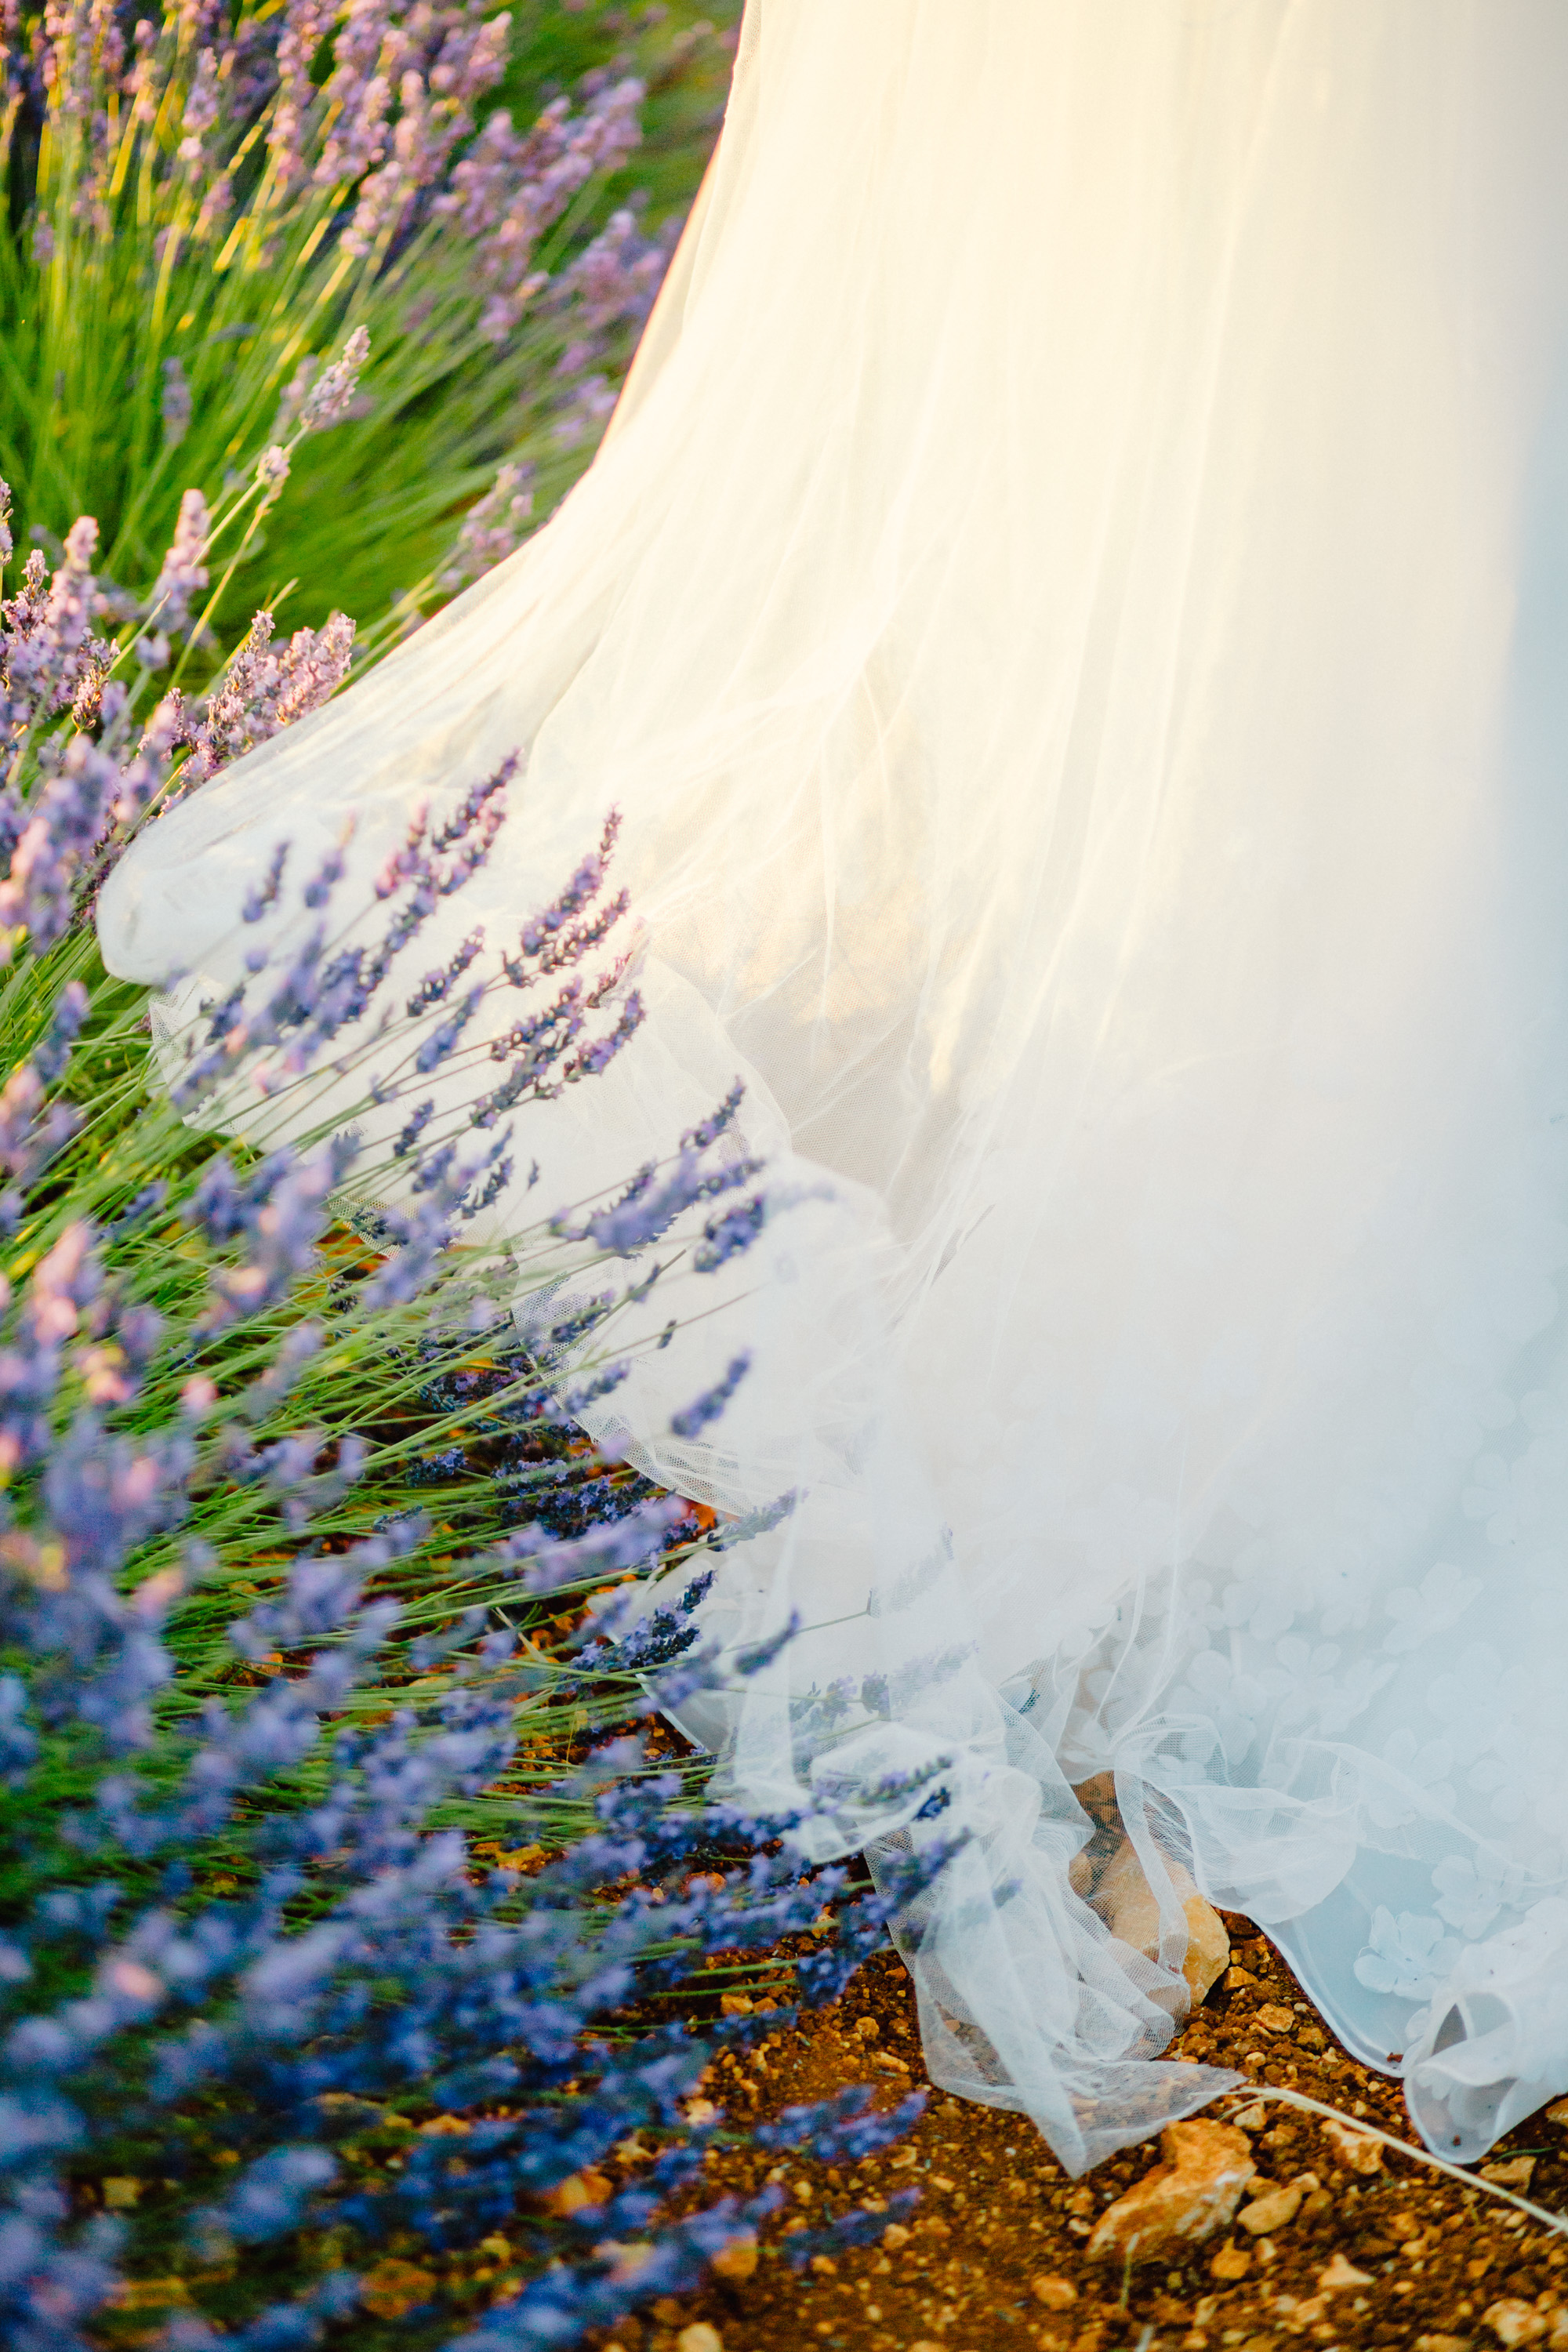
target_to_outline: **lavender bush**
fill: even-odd
[[[148,580],[190,484],[211,508],[232,489],[237,451],[287,444],[311,406],[318,430],[278,466],[266,527],[250,534],[217,593],[217,645],[292,582],[300,623],[325,619],[313,583],[326,581],[364,624],[361,656],[372,652],[543,518],[590,456],[679,222],[677,210],[648,232],[627,176],[652,86],[655,114],[679,131],[649,163],[667,204],[683,202],[700,163],[727,55],[716,35],[655,7],[632,23],[601,0],[570,12],[527,7],[521,25],[474,0],[291,0],[283,7],[201,0],[142,16],[102,0],[52,0],[39,15],[7,14],[0,31],[6,106],[0,125],[12,224],[0,237],[0,469],[18,488],[21,544],[85,509],[100,519],[100,572],[113,582]],[[373,354],[350,402],[323,396],[329,354],[363,329]],[[454,523],[503,467],[508,475],[479,547],[452,560]],[[555,67],[572,54],[599,58],[571,93],[547,97]],[[182,637],[206,599],[168,624],[175,656],[207,667]]]
[[[335,866],[296,877],[282,844],[246,908],[258,942],[243,990],[208,1009],[163,1091],[149,1088],[142,994],[102,975],[90,934],[91,895],[137,824],[333,690],[352,635],[340,615],[279,644],[263,611],[203,698],[161,691],[156,645],[277,488],[264,450],[216,519],[184,502],[171,546],[140,595],[97,580],[92,523],[74,523],[53,569],[35,551],[0,615],[7,877],[0,887],[0,2342],[30,2352],[137,2339],[176,2352],[414,2341],[487,2352],[570,2344],[643,2302],[697,2284],[715,2250],[755,2230],[774,2197],[705,2204],[701,2157],[725,2120],[693,2096],[715,2052],[780,2020],[637,2026],[638,2011],[837,1913],[795,1966],[800,2000],[831,2000],[883,1929],[884,1906],[799,1863],[789,1822],[743,1822],[620,1731],[650,1700],[676,1706],[711,1675],[692,1621],[712,1545],[685,1507],[584,1447],[573,1414],[614,1384],[617,1253],[653,1234],[684,1235],[694,1279],[746,1246],[769,1211],[758,1168],[717,1155],[733,1098],[614,1202],[527,1224],[505,1258],[463,1245],[474,1213],[520,1176],[526,1106],[592,1077],[635,1036],[642,1012],[616,942],[615,821],[559,895],[489,959],[474,939],[405,997],[391,961],[491,854],[511,762],[417,815],[382,878],[379,935],[354,934]],[[250,1151],[193,1128],[245,1068],[282,1108],[329,1066],[393,1141],[358,1149],[342,1118],[305,1147]],[[768,2145],[858,2154],[899,2136],[919,2102],[877,2116],[858,2093],[770,2126]],[[566,1251],[596,1252],[595,1307],[555,1323],[537,1306]],[[319,401],[350,401],[363,347],[352,339],[278,447],[290,459]],[[476,1047],[478,1002],[495,990],[518,1013]],[[486,1084],[436,1097],[467,1055]],[[839,2237],[885,2227],[888,2210],[834,2225]],[[637,1580],[678,1570],[650,1609]],[[830,2242],[804,2231],[788,2242],[797,2262]]]

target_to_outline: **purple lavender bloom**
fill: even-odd
[[[573,1242],[591,1241],[601,1249],[629,1256],[662,1237],[689,1207],[749,1182],[763,1163],[746,1159],[715,1170],[704,1161],[701,1147],[689,1143],[681,1151],[669,1175],[661,1182],[655,1182],[657,1171],[651,1166],[644,1170],[616,1202],[574,1224],[560,1215],[552,1220],[551,1232]],[[692,1133],[716,1135],[720,1130],[711,1120]]]
[[[447,568],[439,574],[438,584],[444,592],[454,593],[511,554],[522,540],[533,514],[532,465],[508,464],[499,468],[491,489],[474,503],[464,519]]]
[[[697,1436],[704,1427],[720,1416],[751,1368],[750,1353],[743,1352],[731,1360],[722,1379],[671,1419],[670,1427],[674,1434],[688,1439]]]
[[[191,600],[207,587],[210,574],[204,562],[210,538],[211,520],[203,493],[194,487],[184,491],[174,538],[149,599],[149,613],[164,631],[180,635],[191,625]]]
[[[482,950],[484,933],[482,925],[468,935],[447,965],[427,972],[415,994],[408,999],[405,1009],[411,1018],[444,1001],[458,980],[467,971]]]
[[[247,892],[242,907],[242,919],[247,925],[260,921],[263,915],[279,899],[282,875],[290,845],[285,841],[276,845],[265,875],[259,885],[253,885]]]
[[[317,374],[305,392],[300,408],[297,432],[300,436],[328,429],[348,414],[370,352],[369,331],[362,326],[354,329],[345,342],[341,357]]]
[[[193,412],[193,397],[183,363],[177,356],[171,356],[163,362],[161,408],[163,446],[166,450],[173,450],[184,440],[188,431]]]

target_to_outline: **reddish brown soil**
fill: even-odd
[[[1259,2241],[1237,2226],[1194,2248],[1184,2263],[1107,2271],[1083,2253],[1092,2218],[1160,2159],[1156,2143],[1131,2149],[1074,2184],[1026,2122],[935,2093],[913,2137],[888,2156],[841,2171],[792,2159],[776,2168],[790,2203],[766,2231],[753,2275],[654,2309],[597,2341],[630,2352],[713,2352],[711,2328],[723,2352],[982,2352],[1037,2346],[1050,2352],[1272,2352],[1272,2347],[1393,2346],[1438,2352],[1512,2343],[1567,2346],[1568,2241],[1484,2193],[1394,2153],[1372,2174],[1350,2170],[1317,2122],[1296,2110],[1237,2095],[1206,2111],[1247,2128],[1260,2173],[1254,2193],[1310,2170],[1321,2183],[1289,2225]],[[1405,2138],[1410,2133],[1397,2084],[1366,2072],[1339,2049],[1276,1953],[1244,1920],[1230,1919],[1235,1972],[1190,2021],[1173,2053],[1237,2066],[1261,2084],[1286,2084]],[[763,2116],[854,2081],[872,2081],[888,2100],[924,2079],[910,1981],[890,1951],[871,1963],[839,2006],[713,2073],[710,2095],[736,2116]],[[923,2196],[908,2242],[874,2245],[798,2273],[784,2256],[790,2231],[915,2182]],[[1494,2152],[1489,2163],[1536,2151],[1529,2197],[1551,2210],[1568,2209],[1568,2135],[1538,2115]],[[768,2176],[766,2158],[740,2149],[712,2152],[708,2188],[754,2191]],[[1366,2274],[1364,2283],[1323,2290],[1320,2276],[1336,2255]]]

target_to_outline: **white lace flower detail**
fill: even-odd
[[[1245,1625],[1255,1640],[1267,1643],[1277,1642],[1295,1623],[1297,1610],[1287,1595],[1289,1588],[1284,1580],[1252,1576],[1237,1578],[1224,1596],[1222,1605],[1226,1620],[1232,1628]]]
[[[1440,1738],[1421,1744],[1407,1727],[1400,1727],[1385,1741],[1382,1761],[1392,1769],[1382,1775],[1370,1763],[1365,1772],[1363,1802],[1368,1820],[1384,1828],[1401,1826],[1420,1814],[1454,1811],[1458,1799],[1451,1777],[1453,1759],[1450,1745]]]
[[[1498,1738],[1496,1753],[1473,1764],[1468,1777],[1471,1787],[1490,1799],[1489,1810],[1495,1818],[1509,1824],[1521,1821],[1531,1810],[1534,1791],[1533,1778],[1529,1759],[1518,1739]]]
[[[1394,1622],[1381,1644],[1384,1652],[1406,1651],[1453,1625],[1483,1589],[1481,1580],[1467,1576],[1450,1564],[1439,1563],[1429,1570],[1418,1586],[1398,1587],[1388,1595],[1384,1606]]]
[[[1526,1880],[1523,1869],[1489,1848],[1479,1848],[1474,1860],[1451,1855],[1436,1865],[1432,1874],[1438,1915],[1471,1942],[1483,1936],[1502,1907],[1516,1908]]]
[[[1396,1918],[1385,1906],[1378,1906],[1373,1915],[1369,1941],[1354,1962],[1355,1978],[1372,1990],[1406,2000],[1430,2001],[1441,1978],[1450,1969],[1461,1948],[1458,1939],[1444,1935],[1442,1921],[1435,1916],[1401,1913]]]
[[[1211,1649],[1198,1653],[1188,1664],[1185,1681],[1172,1695],[1169,1710],[1173,1716],[1190,1715],[1214,1726],[1232,1763],[1249,1749],[1256,1737],[1257,1720],[1266,1703],[1266,1694],[1258,1681],[1238,1672],[1230,1657],[1222,1650]]]
[[[1505,1719],[1501,1659],[1490,1644],[1476,1643],[1466,1650],[1456,1669],[1437,1675],[1426,1690],[1426,1706],[1441,1721],[1458,1763],[1472,1760],[1490,1748],[1499,1723]]]
[[[1291,1634],[1274,1647],[1279,1670],[1267,1670],[1258,1676],[1262,1688],[1284,1706],[1310,1717],[1317,1731],[1325,1738],[1338,1737],[1363,1711],[1376,1692],[1396,1671],[1391,1666],[1380,1667],[1369,1660],[1359,1660],[1346,1670],[1335,1673],[1342,1654],[1336,1643],[1312,1643],[1302,1636]]]
[[[1470,1467],[1470,1484],[1462,1490],[1461,1505],[1467,1517],[1484,1522],[1488,1539],[1494,1543],[1512,1542],[1536,1519],[1538,1507],[1527,1464],[1510,1465],[1497,1454],[1479,1456]]]

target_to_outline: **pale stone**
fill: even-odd
[[[1546,2119],[1561,2126],[1568,2127],[1568,2096],[1550,2104],[1544,2110]]]
[[[1298,2020],[1290,2010],[1279,2003],[1270,2003],[1263,2006],[1257,2012],[1254,2021],[1257,2028],[1272,2035],[1286,2036],[1294,2033]]]
[[[1480,2168],[1480,2177],[1497,2185],[1521,2191],[1529,2189],[1536,2161],[1533,2156],[1521,2156],[1507,2160],[1485,2164]]]
[[[613,2184],[605,2176],[595,2170],[588,2169],[568,2178],[544,2195],[542,2201],[546,2210],[554,2216],[564,2217],[586,2208],[602,2205],[614,2194]]]
[[[1217,2252],[1209,2264],[1211,2275],[1222,2283],[1236,2281],[1246,2275],[1251,2265],[1253,2257],[1249,2250],[1230,2242]]]
[[[722,2340],[717,2329],[706,2322],[696,2322],[682,2329],[676,2339],[677,2352],[723,2352]]]
[[[1229,2223],[1256,2169],[1247,2137],[1234,2127],[1205,2120],[1169,2124],[1162,2133],[1163,2163],[1102,2212],[1085,2250],[1092,2257],[1120,2261],[1152,2259],[1171,2249],[1208,2236]]]
[[[434,2299],[437,2283],[432,2273],[405,2262],[384,2258],[358,2281],[359,2301],[376,2317],[395,2321],[419,2305]]]
[[[1115,1937],[1153,1959],[1160,1956],[1161,1927],[1159,1905],[1131,1842],[1124,1840],[1100,1879],[1095,1897]],[[1181,1969],[1194,2009],[1198,2007],[1229,1966],[1229,1938],[1219,1916],[1198,1890],[1189,1873],[1179,1863],[1168,1862],[1167,1867],[1186,1920],[1188,1940]]]
[[[1317,2283],[1320,2290],[1327,2292],[1372,2284],[1371,2274],[1358,2268],[1337,2252],[1319,2273]]]
[[[1295,2217],[1305,2191],[1302,2182],[1293,2181],[1272,2188],[1242,2207],[1237,2217],[1239,2225],[1256,2237],[1288,2225]]]
[[[1550,2323],[1546,2315],[1531,2304],[1516,2298],[1505,2298],[1493,2303],[1483,2315],[1483,2324],[1491,2329],[1504,2347],[1522,2347],[1539,2342],[1547,2335]]]
[[[903,2224],[894,2223],[889,2225],[881,2233],[881,2244],[890,2251],[897,2251],[907,2245],[910,2241],[913,2232]]]
[[[1078,2300],[1078,2291],[1071,2282],[1061,2276],[1041,2274],[1031,2280],[1031,2291],[1036,2299],[1050,2309],[1064,2309]]]
[[[1227,1970],[1230,1948],[1227,1933],[1218,1914],[1195,1888],[1183,1901],[1189,1939],[1182,1969],[1194,2009],[1202,2004],[1211,1989]]]
[[[813,2273],[821,2275],[836,2275],[837,2271],[837,2262],[831,2257],[819,2253],[811,2257],[810,2267]]]
[[[759,2252],[755,2237],[742,2237],[731,2241],[713,2257],[711,2267],[717,2274],[731,2281],[741,2282],[750,2278],[758,2268]]]
[[[1339,2161],[1352,2169],[1368,2175],[1383,2168],[1384,2150],[1382,2142],[1371,2133],[1346,2120],[1337,2117],[1320,2118],[1320,2126]]]

